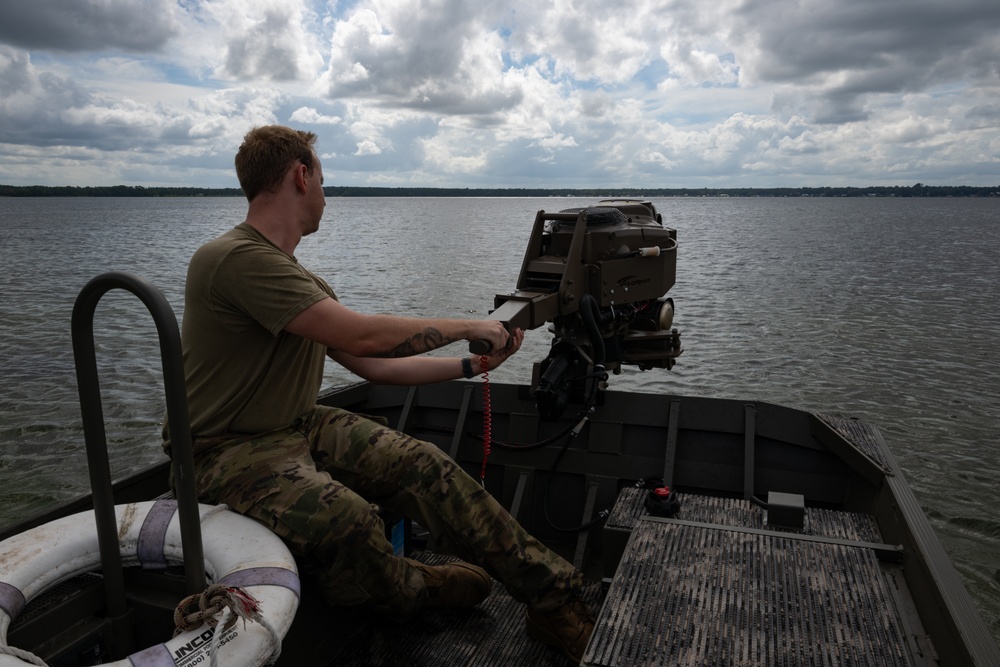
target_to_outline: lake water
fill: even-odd
[[[623,389],[770,401],[799,408],[857,416],[879,426],[996,638],[1000,641],[1000,329],[1000,199],[784,199],[694,198],[653,200],[668,225],[679,230],[678,281],[672,291],[685,350],[673,371],[626,369],[611,385]],[[180,318],[186,261],[200,244],[243,220],[245,205],[241,199],[11,199],[0,199],[0,432],[0,525],[89,490],[69,331],[74,297],[89,278],[108,270],[133,271],[160,287]],[[513,290],[535,212],[591,204],[594,200],[540,199],[357,198],[329,200],[322,229],[299,245],[298,258],[333,284],[343,302],[356,310],[432,316],[485,317],[496,293]],[[129,294],[113,292],[101,299],[95,327],[114,473],[117,477],[161,459],[158,443],[163,407],[154,328],[143,307]],[[550,343],[543,329],[529,332],[523,351],[490,376],[499,381],[524,381]],[[352,379],[331,363],[326,373],[329,385]]]

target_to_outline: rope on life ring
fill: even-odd
[[[208,621],[218,617],[210,647],[211,667],[217,667],[217,639],[234,626],[239,618],[245,622],[250,619],[262,625],[271,633],[272,645],[268,664],[274,663],[280,655],[281,647],[281,638],[273,627],[261,613],[260,606],[257,600],[241,589],[215,584],[209,586],[202,593],[191,595],[181,601],[174,612],[175,636],[184,632],[198,629]]]
[[[275,659],[299,604],[300,586],[295,561],[281,540],[265,527],[222,506],[199,505],[205,555],[205,567],[208,580],[231,593],[246,614],[242,628],[234,626],[241,613],[224,610],[218,624],[207,619],[192,629],[184,629],[166,642],[138,651],[108,667],[148,667],[172,663],[181,658],[187,663],[223,660],[224,664],[259,667]],[[45,524],[0,542],[0,667],[46,664],[34,655],[7,644],[7,633],[11,623],[28,602],[56,584],[100,567],[100,556],[93,512],[84,512]],[[150,569],[161,569],[184,562],[175,500],[160,500],[116,506],[122,564]],[[263,621],[248,624],[246,619]]]

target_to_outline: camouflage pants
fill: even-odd
[[[365,605],[389,614],[404,616],[419,608],[426,596],[421,573],[405,560],[394,555],[378,513],[380,507],[414,519],[427,529],[437,545],[468,562],[480,564],[503,583],[514,598],[540,609],[554,609],[578,591],[583,576],[570,564],[528,534],[494,498],[437,447],[347,411],[319,406],[287,428],[254,437],[200,438],[195,443],[195,462],[199,493],[202,502],[223,503],[264,524],[281,537],[319,582],[324,597],[333,605]]]

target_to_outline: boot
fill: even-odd
[[[540,611],[528,607],[526,617],[526,632],[533,638],[556,647],[576,664],[580,663],[594,627],[595,619],[587,604],[578,598],[574,598],[558,608],[548,611]]]
[[[460,561],[455,561],[440,565],[429,565],[407,558],[408,562],[419,570],[423,576],[428,596],[424,608],[459,608],[475,606],[487,598],[492,590],[492,579],[486,571],[479,567]]]

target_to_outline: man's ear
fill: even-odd
[[[308,169],[305,164],[299,163],[294,167],[293,181],[297,190],[303,194],[307,191],[309,174]]]

